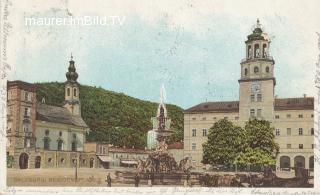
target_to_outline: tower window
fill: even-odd
[[[259,72],[259,68],[257,67],[258,66],[254,67],[254,73],[258,73]]]
[[[75,87],[73,91],[73,96],[76,97],[77,97],[77,89]]]
[[[299,144],[299,149],[303,149],[303,144]]]
[[[287,149],[291,149],[291,144],[287,144]]]
[[[248,52],[247,57],[250,59],[252,55],[251,52],[252,54],[252,49],[250,44],[248,47]]]
[[[298,115],[299,118],[303,118],[303,115],[301,114]]]
[[[70,96],[70,88],[67,88],[67,96]]]
[[[248,69],[246,68],[245,67],[244,72],[245,76],[249,75],[248,74]]]
[[[254,102],[255,100],[255,95],[253,94],[251,94],[250,97],[251,102]]]
[[[60,131],[59,134],[59,136],[62,136],[62,131]]]
[[[263,58],[266,58],[267,56],[267,45],[265,44],[263,44]]]
[[[314,135],[314,128],[311,128],[311,135]]]
[[[262,95],[261,94],[257,94],[257,101],[260,102],[262,101]]]
[[[267,66],[266,69],[266,73],[269,73],[270,69],[269,71],[269,66]]]
[[[63,141],[62,140],[58,140],[58,148],[57,149],[58,151],[63,150]]]
[[[254,57],[256,58],[260,57],[260,51],[259,44],[255,44],[254,47]]]

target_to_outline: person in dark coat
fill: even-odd
[[[135,187],[138,187],[139,186],[140,178],[139,174],[138,173],[136,174],[134,180],[135,178]]]
[[[110,187],[111,187],[111,178],[110,173],[108,173],[106,178],[107,186]]]

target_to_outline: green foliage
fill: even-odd
[[[274,165],[276,162],[275,158],[271,155],[263,150],[262,150],[258,148],[253,149],[249,147],[245,149],[245,151],[240,153],[236,158],[235,163],[241,165],[246,165],[250,164],[257,165]]]
[[[169,140],[166,140],[168,144],[169,144],[176,142],[181,142],[179,141],[183,140],[184,136],[184,133],[182,129],[171,129],[173,130],[173,134],[167,139]]]
[[[236,126],[231,122],[225,119],[222,119],[215,123],[214,123],[213,127],[209,129],[208,139],[206,143],[203,144],[203,163],[207,164],[208,163],[213,165],[222,164],[230,164],[234,162],[234,160],[238,154],[245,145],[245,134],[244,130],[240,127]]]
[[[270,126],[270,122],[265,120],[259,120],[256,119],[252,120],[246,121],[245,130],[247,133],[247,142],[249,147],[253,149],[259,149],[265,152],[270,155],[274,155],[274,156],[278,153],[279,149],[279,147],[275,141],[274,128]]]
[[[251,164],[262,165],[274,165],[276,162],[275,158],[279,150],[279,147],[274,139],[275,137],[273,133],[275,129],[270,126],[270,122],[263,120],[254,119],[247,122],[244,128],[238,127],[234,125],[229,121],[225,120],[221,120],[215,123],[209,131],[208,140],[203,145],[204,154],[203,159],[203,163],[208,163],[213,165],[222,164],[233,164],[235,163],[243,165]]]
[[[137,142],[133,143],[138,147],[146,147],[146,134],[148,130],[152,129],[150,118],[156,115],[158,104],[152,102],[140,100],[136,98],[131,97],[124,94],[106,90],[100,87],[93,87],[84,85],[80,85],[80,90],[81,112],[84,120],[88,125],[90,127],[91,131],[87,138],[88,141],[103,141],[108,142],[109,138],[108,132],[114,131],[116,126],[128,134],[121,134],[123,136],[129,136],[126,141],[134,139]],[[40,101],[44,97],[47,104],[59,106],[63,106],[64,96],[64,83],[54,82],[48,83],[38,83],[37,100]],[[171,127],[176,130],[183,131],[183,109],[177,106],[169,104],[166,105],[168,114],[171,119]],[[127,143],[123,138],[121,142],[117,133],[116,135],[111,136],[111,142],[120,146],[125,145],[129,147],[131,142]]]
[[[11,155],[7,155],[7,160],[6,158],[7,162],[7,168],[12,168],[12,165],[14,161],[14,157]]]

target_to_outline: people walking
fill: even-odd
[[[134,180],[135,178],[135,187],[139,187],[140,177],[138,173],[136,174]]]
[[[110,187],[111,187],[111,178],[110,173],[108,173],[106,178],[107,186]]]

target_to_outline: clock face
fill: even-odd
[[[253,83],[251,86],[251,92],[254,93],[260,92],[260,84],[258,83]]]

